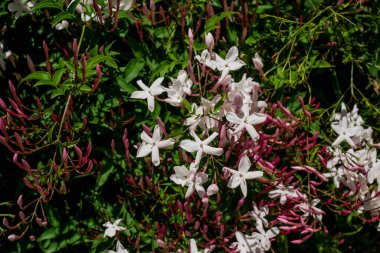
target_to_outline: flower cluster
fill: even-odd
[[[335,186],[338,190],[341,186],[345,186],[347,190],[343,194],[343,198],[350,198],[354,206],[353,209],[358,208],[359,212],[369,211],[371,215],[376,218],[380,215],[380,197],[379,193],[380,179],[380,161],[377,157],[377,152],[376,148],[379,148],[379,144],[375,144],[372,136],[373,132],[372,128],[364,128],[362,124],[364,123],[363,119],[358,113],[358,109],[356,105],[350,113],[342,102],[340,113],[335,113],[332,119],[331,127],[338,136],[331,146],[330,150],[332,157],[328,160],[326,168],[330,171],[324,174],[327,178],[332,178]],[[380,223],[378,229],[380,232]]]

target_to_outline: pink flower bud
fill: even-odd
[[[207,195],[210,196],[216,194],[219,190],[219,189],[217,185],[218,184],[211,184],[207,189]]]
[[[8,236],[8,240],[10,241],[14,241],[18,239],[18,236],[14,234],[12,234]]]
[[[256,53],[254,58],[252,59],[255,67],[257,70],[261,72],[264,65],[261,58],[258,54],[259,53]]]
[[[208,48],[209,52],[211,52],[214,46],[214,38],[212,34],[210,33],[208,33],[205,37],[205,42]]]

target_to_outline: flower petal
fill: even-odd
[[[137,83],[140,88],[144,91],[149,91],[150,89],[140,80],[138,80]]]
[[[219,156],[223,154],[223,148],[217,148],[206,145],[203,145],[203,149],[204,153],[211,155],[214,155]]]
[[[233,174],[229,180],[228,185],[228,187],[233,188],[235,188],[240,185],[241,181],[240,175],[237,173],[235,174]]]
[[[180,144],[180,147],[189,152],[194,152],[198,150],[199,148],[199,144],[193,141],[189,140],[182,140]]]
[[[243,120],[237,116],[237,114],[233,112],[228,112],[230,113],[227,113],[226,117],[228,121],[234,124],[235,124],[239,125],[243,123]]]
[[[154,129],[153,135],[153,139],[152,137],[153,142],[157,143],[160,142],[160,141],[162,137],[162,133],[161,129],[157,124]]]
[[[151,153],[152,149],[152,145],[147,143],[142,143],[139,148],[137,152],[136,158],[137,157],[144,157]]]
[[[259,139],[259,135],[256,130],[252,125],[246,124],[245,123],[245,127],[247,131],[253,140],[255,140],[255,141]]]
[[[247,172],[244,176],[245,179],[253,179],[258,178],[263,176],[263,172],[261,171],[255,171],[253,172]]]
[[[152,163],[156,166],[158,166],[160,163],[159,150],[157,146],[153,146],[152,149]]]
[[[131,94],[131,98],[140,99],[144,99],[148,98],[149,94],[148,92],[144,91],[135,91]]]
[[[248,196],[247,195],[247,185],[245,180],[243,179],[242,178],[240,185],[240,187],[244,197]]]
[[[236,46],[234,46],[230,48],[226,56],[226,61],[233,62],[237,59],[238,55],[238,50]]]
[[[171,138],[170,139],[161,141],[158,143],[155,144],[159,147],[157,148],[164,148],[174,145],[175,141]]]
[[[251,162],[249,158],[245,155],[241,158],[241,159],[239,163],[238,170],[243,173],[249,172],[247,171],[249,170],[251,166]]]
[[[149,111],[153,112],[154,110],[154,96],[149,95],[147,98],[148,106]]]

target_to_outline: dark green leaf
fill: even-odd
[[[225,11],[213,16],[213,17],[208,20],[205,25],[205,33],[207,33],[216,28],[216,24],[224,18],[230,15],[236,14],[236,12],[230,11]]]
[[[75,19],[76,17],[76,16],[68,12],[62,12],[58,14],[57,14],[54,18],[51,23],[52,25],[52,27],[54,27],[60,22],[64,20],[66,20]]]
[[[30,74],[23,79],[21,80],[20,84],[24,82],[24,81],[31,80],[42,80],[46,81],[51,79],[51,77],[49,73],[44,71],[37,71]]]

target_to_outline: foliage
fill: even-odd
[[[355,148],[367,148],[368,155],[358,171],[364,178],[377,163],[376,150],[379,137],[379,83],[380,49],[377,40],[380,10],[375,1],[345,1],[313,0],[288,2],[283,0],[247,1],[206,0],[188,1],[134,1],[130,7],[129,1],[84,1],[42,0],[38,1],[19,1],[24,6],[16,11],[12,1],[0,2],[0,81],[0,139],[2,155],[0,212],[3,220],[1,245],[8,252],[104,252],[119,243],[132,252],[167,252],[181,249],[187,253],[193,237],[200,249],[211,248],[215,252],[233,252],[232,244],[238,240],[238,230],[248,242],[250,234],[259,232],[260,223],[253,213],[252,201],[260,211],[269,207],[267,231],[282,230],[272,244],[273,250],[280,252],[296,251],[341,252],[370,252],[378,246],[376,229],[378,203],[374,205],[375,211],[361,208],[369,200],[363,200],[344,184],[336,186],[330,178],[334,141],[339,134],[332,132],[331,119],[340,114],[342,101],[350,108],[359,108],[363,127],[374,129],[369,138]],[[192,178],[208,175],[207,185],[217,185],[202,193],[201,184],[187,197],[190,179],[182,185],[173,180],[178,165],[188,167],[197,156],[186,151],[186,140],[194,140],[194,134],[203,140],[217,132],[219,136],[208,144],[224,151],[219,155],[204,154]],[[246,127],[240,134],[236,132],[237,124],[230,120],[232,111],[240,117],[246,114],[239,108],[244,104],[230,89],[240,81],[251,85],[252,104],[257,103],[257,108],[249,110],[258,117],[262,114],[265,120],[254,125],[258,138]],[[152,161],[153,147],[145,159],[138,155],[139,149],[146,144],[142,132],[150,138],[157,128],[162,132],[163,140],[172,139],[175,144],[159,151],[159,167]],[[229,183],[232,172],[238,170],[245,156],[252,164],[250,170],[263,172],[261,177],[246,181],[247,196]],[[147,110],[147,102],[135,96],[142,89],[139,79],[148,87],[162,77],[163,91],[154,96],[154,111]],[[104,236],[103,223],[120,219],[125,231],[117,231],[116,240]],[[240,51],[232,62],[216,63],[215,52],[223,59],[232,59],[229,50],[235,47]],[[282,203],[277,193],[283,185],[289,192],[287,202]],[[185,82],[191,92],[175,91],[176,82]],[[245,64],[236,70],[223,66],[239,60]],[[367,192],[377,193],[377,181],[372,179]],[[178,101],[167,101],[164,92],[171,98],[170,93],[181,94]],[[348,145],[342,144],[342,153],[351,155]],[[213,61],[197,58],[208,53]]]

